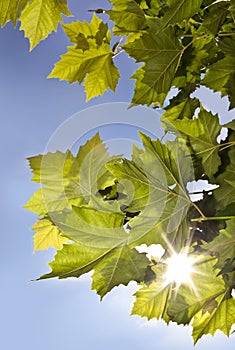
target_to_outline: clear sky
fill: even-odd
[[[78,279],[59,280],[55,279],[38,282],[29,281],[48,271],[47,262],[53,259],[53,251],[33,253],[33,233],[29,228],[34,224],[36,216],[21,208],[37,187],[30,180],[31,175],[25,158],[44,152],[49,140],[55,131],[63,122],[76,113],[90,107],[105,103],[130,101],[133,83],[126,78],[134,71],[133,61],[120,54],[117,59],[121,74],[125,76],[120,82],[116,95],[110,92],[86,105],[83,89],[76,84],[72,85],[52,79],[46,79],[54,64],[66,50],[67,39],[61,29],[39,45],[31,54],[28,50],[29,46],[21,31],[14,30],[9,23],[0,32],[0,42],[1,48],[0,61],[1,169],[0,175],[1,191],[1,250],[0,327],[1,331],[0,348],[6,350],[20,349],[29,350],[50,349],[65,350],[85,349],[108,350],[132,349],[139,350],[176,349],[193,350],[193,344],[190,334],[191,328],[172,325],[168,327],[161,321],[147,321],[138,317],[129,316],[133,299],[132,295],[136,288],[134,282],[127,287],[115,288],[101,303],[94,291],[90,291],[90,280],[88,275]],[[109,112],[112,124],[101,128],[101,135],[110,142],[111,146],[122,152],[122,145],[138,139],[136,124],[149,129],[155,117],[150,110],[148,122],[140,109],[127,115],[127,120],[132,120],[134,112],[136,116],[135,126],[126,125],[121,117],[121,125],[115,125],[123,111],[123,105],[110,105],[103,107],[97,107],[97,117],[102,122]],[[230,350],[234,349],[234,337],[229,340],[218,332],[215,337],[208,336],[199,341],[196,349]],[[206,90],[201,90],[198,94],[208,108],[219,109],[224,122],[230,119],[231,113],[226,113],[226,100],[220,101],[218,97],[214,98]],[[79,19],[90,18],[85,10],[104,6],[105,1],[82,1],[74,0],[69,2],[71,10]],[[88,118],[93,118],[94,109],[77,116],[82,130],[87,127]],[[161,135],[160,123],[156,120],[156,129],[151,131],[155,135]],[[89,127],[88,134],[81,136],[83,142],[96,131]],[[82,119],[85,114],[87,119]]]

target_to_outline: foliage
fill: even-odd
[[[49,77],[85,85],[87,100],[102,94],[109,88],[115,91],[120,75],[113,59],[124,51],[138,63],[143,63],[130,77],[136,81],[131,105],[142,104],[155,108],[164,107],[165,111],[161,119],[166,133],[174,133],[174,141],[153,140],[140,133],[143,149],[134,146],[131,160],[124,159],[120,156],[110,157],[98,134],[81,147],[77,154],[59,152],[36,156],[29,159],[34,181],[43,185],[30,199],[25,207],[38,215],[39,219],[33,228],[36,232],[34,238],[35,250],[53,247],[58,251],[50,265],[52,271],[39,279],[76,277],[93,270],[92,287],[103,298],[113,287],[135,281],[142,287],[137,292],[132,314],[184,324],[192,324],[195,344],[204,334],[214,334],[218,328],[228,336],[234,322],[235,302],[232,292],[235,287],[235,155],[235,130],[234,121],[220,126],[219,117],[204,109],[199,100],[192,97],[192,93],[203,85],[228,97],[230,110],[235,107],[234,83],[235,73],[235,1],[194,0],[110,0],[109,8],[95,10],[90,23],[77,21],[62,26],[71,43],[67,52],[55,66]],[[62,19],[61,14],[70,15],[66,1],[27,0],[15,1],[0,0],[0,25],[11,20],[15,24],[19,20],[32,49],[53,30]],[[195,260],[190,283],[177,283],[173,281],[166,281],[167,259],[173,252],[186,254]],[[202,191],[202,200],[194,202],[188,190],[188,184],[194,180],[204,180],[219,186],[210,192]],[[141,244],[161,244],[166,251],[161,259],[148,258],[136,248]],[[114,25],[112,31],[99,17],[105,14]],[[218,141],[222,126],[228,129],[226,140]],[[168,102],[167,95],[174,86],[178,93]],[[119,37],[125,38],[121,47]],[[114,38],[117,43],[112,47],[111,42]]]

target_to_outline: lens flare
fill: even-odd
[[[174,254],[166,260],[167,267],[166,278],[166,282],[168,283],[175,282],[179,287],[182,283],[186,283],[191,284],[191,275],[194,270],[193,271],[194,260],[185,254]]]

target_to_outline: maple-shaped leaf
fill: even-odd
[[[204,312],[203,310],[194,316],[194,321],[192,325],[193,329],[192,335],[195,345],[199,339],[205,334],[209,334],[214,335],[217,330],[221,330],[225,335],[229,336],[231,328],[235,321],[234,319],[235,311],[235,299],[231,297],[229,298],[225,298],[219,297],[217,303],[217,307],[212,310],[211,312],[209,311]]]
[[[145,15],[142,10],[134,0],[109,0],[115,6],[111,10],[105,11],[109,16],[112,21],[115,22],[114,34],[119,35],[125,35],[131,32],[136,32],[146,27],[147,25]]]
[[[75,161],[73,167],[73,171],[78,175],[74,179],[70,176],[69,182],[71,189],[75,186],[80,188],[81,193],[88,203],[90,198],[93,194],[97,193],[99,189],[103,189],[114,184],[114,176],[107,172],[105,165],[110,162],[120,159],[120,156],[110,157],[106,147],[100,138],[99,134],[97,132],[91,139],[87,141],[85,145],[81,146],[75,158]]]
[[[218,1],[220,2],[215,1],[210,4],[204,11],[203,21],[201,26],[200,29],[201,33],[210,33],[214,35],[215,36],[222,29],[221,27],[224,23],[225,20],[228,13],[229,2],[223,1]]]
[[[9,21],[12,21],[13,25],[16,26],[16,24],[20,16],[22,11],[25,7],[30,1],[31,0],[0,0],[0,25],[3,26]]]
[[[116,212],[111,210],[109,211],[104,208],[103,210],[90,207],[91,206],[84,206],[75,208],[67,213],[53,213],[52,218],[55,223],[64,234],[67,237],[73,241],[82,244],[89,245],[93,247],[104,247],[113,248],[117,246],[125,244],[128,238],[128,236],[123,227],[124,215],[120,210]]]
[[[63,236],[57,227],[48,219],[44,218],[45,219],[39,219],[36,223],[32,228],[36,233],[34,236],[34,251],[47,249],[51,247],[57,249],[61,249],[63,248],[63,244],[68,243],[69,239]]]
[[[45,215],[46,215],[47,211],[47,209],[44,203],[43,192],[42,194],[43,189],[39,187],[38,191],[35,192],[23,207],[24,208],[29,210],[34,213],[40,215],[38,216]]]
[[[64,152],[58,151],[54,153],[50,152],[46,153],[48,154],[29,157],[28,159],[31,170],[33,174],[32,181],[53,187],[61,187],[61,184],[71,171],[72,165],[73,167],[74,157],[70,151]]]
[[[218,258],[218,263],[217,261],[216,267],[220,268],[224,268],[223,267],[227,261],[231,261],[234,259],[235,255],[235,219],[231,219],[226,221],[226,228],[222,230],[220,230],[220,234],[211,242],[207,243],[201,247],[211,253],[215,253],[216,254]]]
[[[143,10],[146,15],[154,17],[157,17],[162,8],[162,4],[160,2],[153,0],[135,0],[136,3],[138,3],[139,7]]]
[[[39,215],[45,214],[45,212],[51,212],[60,211],[66,209],[71,209],[71,204],[76,206],[88,203],[92,196],[96,195],[98,191],[114,184],[114,176],[105,168],[105,164],[117,160],[121,156],[110,157],[98,134],[96,134],[82,146],[75,157],[70,151],[64,153],[59,151],[29,158],[29,162],[33,175],[32,180],[43,185],[44,185],[28,202],[25,207]]]
[[[213,64],[207,72],[204,79],[203,78],[202,84],[217,92],[221,92],[222,96],[228,95],[229,99],[231,97],[230,109],[235,107],[233,86],[235,77],[235,60],[233,56],[228,56]]]
[[[169,7],[164,15],[163,20],[163,24],[164,26],[173,25],[179,23],[180,23],[184,20],[188,20],[191,17],[196,13],[197,13],[200,8],[202,1],[203,0],[197,0],[190,2],[186,0],[167,0],[166,2]]]
[[[85,22],[87,21],[82,22],[78,21],[67,24],[63,24],[63,28],[70,41],[75,44],[77,48],[84,50],[88,50],[90,48],[96,48],[104,43],[110,43],[111,39],[111,34],[108,28],[108,25],[104,23],[95,15],[92,18],[91,23]]]
[[[40,279],[44,279],[49,278],[58,277],[61,279],[71,277],[79,277],[83,274],[88,272],[92,270],[97,263],[108,253],[107,249],[97,248],[93,248],[89,246],[84,245],[80,245],[76,243],[71,244],[65,244],[61,250],[59,250],[55,256],[54,261],[50,262],[49,265],[53,271],[40,277]]]
[[[27,5],[24,9],[20,18],[21,22],[21,26],[20,29],[24,31],[25,35],[30,41],[30,50],[32,50],[39,42],[47,37],[53,30],[56,31],[59,22],[62,22],[62,14],[69,16],[71,15],[68,9],[67,0],[49,0],[34,0],[32,1],[28,1]]]
[[[101,95],[109,88],[114,91],[115,91],[119,78],[119,72],[113,61],[114,54],[110,46],[110,33],[100,19],[96,19],[95,13],[90,24],[82,23],[64,26],[68,34],[68,35],[76,45],[68,47],[68,52],[63,55],[50,74],[48,78],[58,78],[61,80],[67,80],[71,83],[77,82],[85,86],[86,98],[87,101],[96,96]],[[76,34],[81,29],[81,35],[76,38]]]
[[[217,138],[221,130],[218,116],[211,113],[201,108],[201,110],[197,118],[192,119],[184,118],[181,120],[177,119],[173,119],[173,117],[167,118],[165,117],[163,120],[168,126],[173,131],[175,127],[175,131],[179,136],[181,132],[184,135],[182,136],[187,138],[188,142],[192,147],[197,157],[201,158],[204,171],[205,174],[210,177],[214,175],[217,171],[221,163],[221,160],[219,154],[219,145],[217,141]]]
[[[42,200],[41,207],[44,211],[51,212],[68,208],[70,208],[70,204],[69,200],[75,197],[79,199],[79,196],[73,187],[73,192],[69,192],[69,185],[71,181],[78,178],[78,175],[74,169],[75,158],[70,151],[63,153],[59,151],[53,153],[50,152],[44,155],[40,155],[28,158],[33,175],[32,180],[45,186],[36,194],[31,199],[25,206],[30,210],[37,210],[38,201]],[[68,188],[67,193],[64,189]]]
[[[144,65],[136,71],[132,77],[137,80],[136,82],[135,93],[132,102],[136,104],[143,104],[150,105],[153,103],[158,103],[162,104],[166,96],[170,89],[183,52],[183,49],[175,34],[175,28],[170,27],[160,30],[163,22],[159,19],[148,19],[148,28],[142,32],[142,35],[135,40],[126,43],[123,47],[128,54],[136,60],[136,62],[144,62]]]
[[[163,318],[168,324],[169,318],[167,314],[167,309],[169,301],[171,297],[172,291],[172,285],[166,283],[164,267],[160,265],[160,266],[154,269],[154,271],[157,275],[157,279],[150,284],[149,286],[143,285],[144,286],[133,295],[136,297],[133,307],[131,315],[138,315],[142,317],[147,317],[148,320],[154,318],[158,319]]]
[[[149,261],[143,253],[142,254],[138,253],[136,249],[132,249],[125,245],[124,246],[114,249],[107,255],[96,265],[94,269],[94,273],[92,277],[93,281],[92,285],[92,289],[96,290],[99,295],[103,298],[103,296],[116,286],[121,284],[126,285],[133,280],[139,282],[143,281],[146,269],[149,263]]]
[[[40,277],[39,279],[44,279],[56,277],[61,279],[66,278],[73,277],[77,278],[86,273],[92,270],[94,270],[92,277],[93,280],[92,287],[102,298],[116,286],[121,284],[126,285],[133,280],[138,282],[143,280],[145,271],[149,261],[145,256],[145,254],[140,254],[134,249],[124,246],[119,248],[111,249],[94,248],[89,246],[75,244],[67,244],[63,246],[63,249],[58,251],[54,260],[49,265],[53,271]]]
[[[195,264],[193,267],[193,272],[191,273],[191,277],[192,283],[188,284],[182,284],[177,291],[177,294],[171,298],[167,312],[171,320],[180,324],[189,324],[191,320],[201,309],[206,308],[209,304],[212,308],[212,305],[217,305],[215,301],[216,298],[221,295],[224,295],[226,290],[224,282],[221,276],[216,278],[216,272],[214,269],[215,260],[210,260],[202,262],[195,260]]]
[[[170,239],[167,235],[170,234],[173,241],[177,242],[176,233],[182,234],[180,227],[184,223],[184,219],[191,202],[187,194],[186,183],[193,177],[193,168],[189,158],[186,157],[185,149],[183,144],[168,143],[164,145],[159,140],[155,141],[142,134],[141,136],[145,149],[140,152],[138,159],[134,153],[134,158],[137,163],[127,160],[115,164],[107,165],[107,167],[120,182],[125,186],[127,195],[123,200],[127,212],[142,212],[129,222],[131,229],[129,237],[130,242],[138,244],[149,244],[159,243],[166,246],[165,236]],[[184,239],[189,234],[186,229],[184,233]]]
[[[224,54],[229,56],[231,57],[235,57],[235,40],[234,36],[230,36],[226,37],[227,36],[220,38],[219,43],[219,47],[223,52]]]
[[[186,99],[180,103],[170,107],[171,108],[167,109],[161,117],[161,121],[163,122],[163,126],[165,130],[170,132],[177,133],[178,133],[178,127],[179,125],[179,132],[180,130],[181,120],[185,120],[184,121],[183,125],[187,123],[186,118],[188,119],[192,119],[194,115],[196,109],[200,106],[200,101],[196,98],[190,98]],[[192,135],[199,135],[202,130],[202,129],[200,124],[199,121],[195,122],[194,123],[194,129],[191,128],[191,131]],[[177,123],[179,124],[178,126]]]

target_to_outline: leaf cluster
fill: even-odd
[[[43,185],[29,200],[25,207],[38,215],[38,220],[34,226],[34,251],[51,247],[57,250],[54,260],[50,263],[51,271],[39,279],[76,277],[93,270],[92,287],[102,298],[116,286],[136,281],[139,285],[132,313],[149,318],[162,318],[168,323],[172,321],[182,325],[191,324],[193,328],[192,335],[195,343],[205,334],[214,334],[218,329],[229,335],[234,322],[235,302],[233,295],[235,284],[235,132],[234,121],[222,126],[218,116],[205,109],[193,94],[202,85],[229,98],[229,110],[235,107],[234,82],[235,78],[235,0],[220,1],[206,0],[110,0],[107,9],[95,9],[90,23],[78,21],[61,25],[72,45],[55,66],[49,77],[84,85],[87,100],[102,94],[108,89],[115,91],[120,77],[119,69],[113,62],[124,52],[138,63],[138,68],[130,78],[136,80],[131,106],[142,104],[155,108],[164,107],[164,113],[161,118],[165,132],[174,134],[174,141],[154,140],[140,133],[143,148],[133,147],[132,159],[125,159],[121,156],[111,157],[98,134],[81,147],[75,156],[70,151],[50,153],[29,158],[34,181]],[[15,24],[19,20],[32,49],[52,32],[62,20],[62,14],[70,16],[66,1],[29,0],[11,1],[0,0],[0,22],[2,26],[10,20]],[[191,284],[166,281],[167,259],[173,253],[186,254],[195,260]],[[211,191],[201,190],[201,200],[195,201],[187,186],[194,180],[205,180],[216,187]],[[160,244],[166,253],[160,258],[148,258],[145,253],[140,253],[138,246]],[[222,128],[227,128],[227,135],[224,140],[219,140]],[[174,87],[176,94],[170,101],[167,96]],[[100,17],[108,19],[107,24]],[[111,31],[109,23],[114,25]]]

